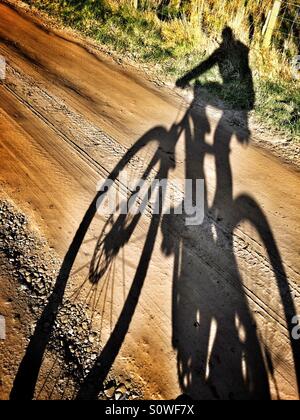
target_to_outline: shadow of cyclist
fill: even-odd
[[[162,225],[163,237],[162,250],[167,256],[174,255],[173,292],[173,335],[172,342],[177,354],[178,378],[183,393],[195,399],[270,399],[269,375],[274,375],[273,365],[268,349],[262,345],[253,314],[249,306],[237,260],[234,247],[234,232],[241,222],[247,221],[256,229],[266,250],[283,305],[285,318],[293,353],[296,373],[299,385],[299,347],[292,337],[292,318],[296,312],[285,271],[277,245],[266,217],[256,201],[246,194],[233,198],[233,176],[230,162],[231,144],[234,135],[242,144],[248,144],[250,137],[248,114],[254,107],[255,97],[251,70],[249,64],[249,49],[240,42],[235,39],[230,28],[225,28],[222,34],[224,40],[220,46],[209,58],[179,80],[176,85],[182,88],[214,66],[218,65],[224,84],[211,83],[205,88],[223,90],[235,88],[237,99],[234,107],[241,112],[244,120],[244,127],[227,126],[227,110],[222,107],[222,115],[215,132],[212,148],[204,143],[196,112],[190,112],[194,129],[186,134],[186,173],[194,182],[201,173],[207,185],[208,181],[203,167],[205,155],[210,154],[215,162],[216,186],[212,203],[209,207],[205,197],[206,216],[202,224],[189,229],[185,224],[185,218],[173,214],[164,216]],[[197,97],[203,87],[196,86],[193,104],[197,104]],[[196,258],[192,255],[196,249],[201,258]]]
[[[215,134],[213,146],[205,143],[205,136],[211,131],[205,108],[196,111],[197,93],[191,106],[180,123],[172,126],[170,131],[163,127],[156,127],[144,135],[123,157],[108,178],[115,182],[126,165],[149,143],[155,143],[155,152],[151,161],[145,163],[143,178],[147,179],[152,169],[158,165],[156,179],[167,179],[175,165],[174,160],[175,148],[180,137],[184,132],[186,145],[186,179],[205,179],[204,160],[208,153],[216,159],[217,190],[213,204],[209,209],[206,196],[205,207],[211,214],[220,213],[217,217],[218,225],[212,217],[201,226],[194,228],[193,236],[185,239],[180,228],[181,220],[173,219],[163,223],[164,238],[163,249],[166,254],[174,253],[175,259],[173,285],[173,346],[177,350],[179,382],[183,391],[198,399],[202,396],[227,398],[233,388],[239,391],[233,395],[248,398],[255,396],[269,397],[269,388],[267,382],[267,371],[259,345],[259,341],[248,306],[234,254],[232,235],[235,226],[242,220],[250,220],[260,233],[267,248],[280,290],[288,325],[295,311],[278,249],[266,219],[253,199],[245,196],[233,201],[233,184],[230,163],[230,143],[234,133],[243,144],[249,141],[248,114],[254,101],[251,71],[243,80],[248,86],[248,105],[241,108],[246,120],[246,130],[237,130],[233,127],[226,131],[222,125],[225,120],[225,110]],[[64,296],[70,273],[85,237],[96,214],[98,201],[106,194],[102,190],[95,197],[82,220],[62,264],[53,292],[38,322],[18,371],[11,394],[11,399],[32,399],[45,352],[55,325],[55,321]],[[133,280],[123,308],[111,334],[90,372],[82,382],[77,399],[96,399],[117,356],[130,326],[149,268],[157,235],[163,217],[162,208],[152,216]],[[125,216],[121,214],[114,223],[103,244],[97,244],[90,268],[90,281],[95,284],[100,281],[111,260],[130,239],[141,215],[136,215],[129,223]],[[199,276],[193,276],[190,268],[190,249],[194,239],[201,249],[200,256],[206,250],[205,258],[210,262],[218,261],[222,256],[221,239],[225,227],[230,238],[225,260],[230,268],[230,274],[238,292],[236,301],[223,296],[214,281],[199,262]],[[217,57],[208,61],[177,84],[183,86],[214,63],[223,66],[225,54],[225,45],[239,45],[227,29],[223,35],[224,40]],[[223,348],[221,330],[228,334],[228,341],[233,342],[236,353],[227,358],[230,346],[223,358],[220,353]],[[247,340],[244,346],[239,341],[235,325],[236,319],[247,331]],[[247,357],[245,362],[252,374],[250,383],[245,384],[241,363],[245,353]],[[207,362],[210,353],[210,372],[199,372],[199,356]],[[209,344],[210,331],[217,327],[216,339],[212,348]],[[229,365],[219,369],[214,368],[220,359],[229,361]],[[190,328],[190,321],[196,317],[196,334]],[[221,380],[220,390],[214,386],[217,375]],[[175,232],[180,239],[172,245]],[[248,59],[243,58],[246,64],[240,68],[248,68]],[[200,324],[197,319],[199,314],[204,316]],[[171,231],[165,228],[171,224]],[[160,197],[154,196],[154,202]],[[194,297],[191,305],[190,296]],[[236,386],[231,385],[236,380]]]
[[[254,108],[255,102],[255,96],[252,73],[249,62],[249,48],[240,41],[236,39],[230,27],[225,27],[222,32],[222,41],[220,45],[208,58],[186,74],[176,82],[177,86],[183,88],[187,86],[190,81],[194,80],[210,70],[217,65],[222,79],[222,83],[207,83],[206,87],[211,90],[217,92],[219,97],[225,98],[231,102],[232,107],[236,110],[244,110],[246,118],[248,112]]]

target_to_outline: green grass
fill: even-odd
[[[139,11],[127,6],[118,7],[113,3],[103,0],[26,0],[24,1],[57,18],[64,24],[73,28],[120,53],[128,56],[138,62],[147,63],[157,70],[159,75],[173,81],[202,60],[213,51],[216,45],[212,40],[212,29],[200,31],[198,27],[176,17],[163,22],[158,19],[156,13],[150,9]],[[256,95],[256,116],[267,125],[285,132],[296,141],[300,141],[300,95],[299,82],[293,81],[288,74],[286,61],[278,53],[275,49],[271,49],[267,57],[259,52],[257,42],[255,51],[251,56],[251,65],[253,70]],[[236,90],[231,86],[221,92],[214,89],[212,84],[211,93],[219,96],[228,106],[236,106]],[[218,75],[215,70],[208,73],[201,81],[218,80]]]
[[[276,82],[269,80],[258,80],[256,90],[257,94],[256,111],[263,121],[271,127],[275,125],[276,128],[281,129],[290,134],[295,141],[300,141],[300,90],[298,84],[290,82]]]

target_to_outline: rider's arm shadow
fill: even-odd
[[[213,67],[220,61],[221,57],[221,50],[217,49],[212,55],[189,72],[182,77],[177,80],[176,82],[176,86],[182,88],[186,87],[190,81],[191,81],[199,77],[203,74],[205,73]]]

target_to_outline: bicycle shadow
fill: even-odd
[[[208,153],[215,158],[217,182],[215,198],[210,208],[205,194],[205,210],[211,217],[195,229],[194,236],[201,247],[209,250],[211,257],[216,259],[220,253],[219,245],[215,238],[222,238],[224,228],[229,234],[229,250],[226,254],[233,280],[237,293],[235,301],[218,295],[218,288],[201,276],[186,275],[190,264],[189,253],[190,245],[181,234],[186,228],[182,225],[184,218],[164,216],[162,195],[158,192],[153,201],[159,203],[159,212],[151,216],[150,224],[132,284],[119,317],[111,334],[90,372],[80,386],[76,399],[96,399],[117,356],[130,326],[149,268],[160,226],[164,233],[163,252],[167,255],[174,254],[173,303],[173,344],[178,356],[178,375],[182,392],[194,398],[228,398],[234,388],[234,397],[247,398],[270,398],[268,378],[271,362],[266,366],[265,359],[242,285],[241,278],[235,258],[233,244],[233,230],[243,220],[248,220],[256,227],[266,248],[277,280],[277,284],[285,310],[286,324],[289,331],[295,366],[299,385],[300,364],[298,346],[292,338],[291,320],[295,314],[295,308],[278,248],[266,218],[255,201],[250,197],[244,195],[233,201],[233,186],[232,171],[229,158],[232,138],[235,134],[241,143],[248,143],[250,135],[248,124],[249,107],[253,106],[253,84],[247,66],[246,84],[248,105],[243,112],[246,130],[224,130],[226,110],[220,119],[212,147],[206,143],[205,136],[212,131],[206,113],[206,106],[211,105],[207,101],[199,112],[197,95],[199,88],[195,87],[195,98],[181,122],[168,130],[163,127],[156,127],[147,133],[128,151],[108,177],[113,182],[117,180],[121,172],[139,151],[151,143],[155,145],[155,153],[145,169],[142,178],[147,179],[152,169],[158,165],[156,180],[168,179],[175,165],[174,161],[175,149],[181,135],[185,135],[186,152],[185,173],[186,179],[203,179],[208,182],[204,169],[204,158]],[[63,300],[72,268],[91,224],[96,215],[97,207],[109,190],[103,189],[95,197],[83,218],[63,262],[52,293],[36,327],[16,376],[11,394],[11,399],[33,399],[38,377],[46,348],[54,328],[56,317]],[[89,281],[94,284],[100,282],[111,260],[129,241],[141,217],[139,213],[128,222],[127,216],[120,214],[102,244],[98,242],[91,263]],[[213,323],[218,331],[224,330],[235,349],[235,353],[219,354],[225,346],[217,332],[214,345],[210,349],[210,334]],[[219,57],[224,58],[224,49],[177,84],[182,85],[218,62]],[[247,334],[246,343],[241,343],[236,326],[236,313]],[[198,313],[205,314],[205,319],[200,322],[195,331],[190,328],[191,320],[197,319]],[[246,354],[246,367],[251,374],[251,381],[246,382],[241,366]],[[219,362],[213,366],[213,359],[222,359],[222,367]],[[178,242],[174,246],[174,232],[177,232]],[[215,300],[216,307],[212,307],[208,299]],[[212,224],[217,231],[212,237]],[[205,371],[209,360],[210,372]],[[248,56],[243,55],[244,64]],[[212,290],[207,290],[208,283]],[[191,301],[191,296],[198,298]],[[201,368],[201,363],[207,365]]]

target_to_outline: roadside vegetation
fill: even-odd
[[[263,47],[263,30],[268,13],[273,4],[273,0],[166,0],[158,1],[144,0],[136,2],[129,0],[25,0],[25,2],[57,18],[64,24],[73,28],[120,53],[140,62],[147,63],[162,76],[173,81],[204,59],[218,47],[222,30],[226,25],[230,26],[241,41],[250,47],[250,59],[254,78],[256,95],[256,116],[263,121],[265,125],[284,131],[293,141],[300,141],[300,81],[296,77],[291,64],[294,57],[299,55],[300,21],[297,17],[300,9],[295,2],[284,2],[270,47]],[[224,89],[221,99],[229,106],[234,106],[237,93],[232,89]],[[217,69],[213,69],[201,78],[200,82],[219,81],[220,77]]]

